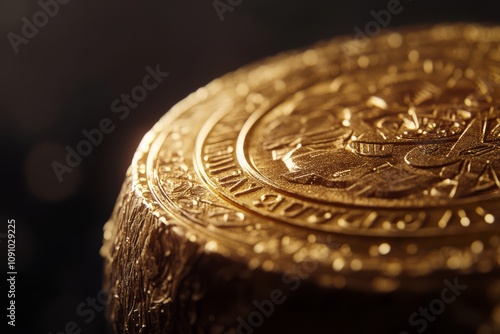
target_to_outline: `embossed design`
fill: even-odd
[[[343,81],[343,89],[317,94],[311,89],[305,93],[308,97],[302,99],[288,112],[285,120],[275,117],[290,105],[278,106],[268,123],[264,115],[264,129],[254,136],[265,138],[260,145],[269,152],[268,159],[281,162],[287,169],[280,176],[288,182],[312,186],[317,185],[333,189],[340,195],[394,199],[408,198],[418,200],[428,198],[450,199],[500,193],[500,114],[497,108],[498,101],[489,96],[478,97],[473,94],[476,88],[474,82],[461,76],[461,70],[455,69],[452,75],[458,81],[449,89],[438,88],[439,79],[445,87],[450,77],[440,72],[430,79],[428,74],[416,72],[401,73],[402,80],[392,79],[395,83],[379,85],[377,92],[370,92],[371,88],[361,87],[355,76]],[[265,158],[257,154],[253,159],[260,162],[256,167],[266,176]],[[356,88],[359,92],[354,98],[347,96]],[[350,105],[355,98],[359,105]],[[376,79],[384,82],[386,76]],[[368,81],[367,86],[376,84]],[[275,173],[270,179],[276,178]]]
[[[185,214],[203,223],[220,227],[242,226],[247,224],[244,213],[224,204],[218,203],[202,184],[197,181],[194,173],[189,171],[189,167],[185,160],[184,154],[179,151],[167,151],[163,156],[159,170],[159,178],[162,188],[169,197],[172,202]],[[179,132],[173,131],[167,138],[171,142],[173,147],[179,148],[183,146]]]
[[[339,67],[331,55],[320,48],[314,51],[319,65],[312,68],[290,65],[290,70],[272,73],[279,80],[269,84],[256,85],[254,90],[236,88],[236,93],[243,102],[220,108],[202,125],[197,137],[194,161],[196,171],[203,183],[225,200],[265,219],[269,218],[318,231],[371,236],[412,236],[449,235],[488,230],[496,227],[470,206],[481,200],[486,214],[497,216],[500,192],[499,171],[500,97],[492,91],[481,89],[481,79],[490,68],[498,68],[496,60],[480,59],[476,47],[464,55],[464,47],[449,40],[439,42],[447,45],[443,53],[435,53],[433,43],[420,39],[410,48],[404,45],[387,55],[380,49]],[[289,62],[300,61],[300,57]]]

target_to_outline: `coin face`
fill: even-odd
[[[380,73],[380,62],[373,69],[369,68],[319,83],[300,91],[256,119],[247,133],[248,149],[243,162],[253,170],[255,177],[268,181],[269,185],[279,190],[283,189],[309,199],[329,202],[373,206],[410,207],[448,205],[497,197],[499,193],[500,157],[500,114],[496,108],[500,101],[493,97],[484,98],[476,96],[477,83],[463,75],[467,68],[461,68],[448,59],[439,60],[435,58],[423,63],[402,62],[393,68],[394,73]],[[441,61],[439,69],[432,69],[433,64]]]
[[[145,138],[135,158],[137,187],[158,207],[158,215],[172,216],[190,231],[194,238],[206,238],[206,249],[237,257],[251,265],[270,270],[284,270],[293,263],[310,257],[320,264],[314,276],[321,284],[342,287],[367,272],[374,277],[372,288],[379,290],[396,288],[400,283],[400,277],[415,277],[442,270],[491,271],[498,267],[500,203],[500,86],[500,62],[500,29],[470,25],[451,25],[383,34],[360,47],[356,54],[346,54],[344,46],[351,42],[342,39],[320,44],[305,51],[282,55],[218,79],[174,107]]]

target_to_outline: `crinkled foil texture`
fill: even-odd
[[[191,325],[189,321],[196,317],[185,317],[186,312],[193,312],[193,296],[198,293],[195,282],[186,277],[197,258],[197,245],[188,242],[174,232],[173,226],[160,222],[131,188],[131,182],[125,182],[112,217],[105,227],[105,242],[103,248],[105,259],[105,289],[111,297],[107,309],[108,317],[115,333],[189,333]]]
[[[106,310],[106,316],[113,333],[140,333],[173,334],[194,333],[221,334],[231,327],[239,316],[246,315],[254,309],[253,301],[265,299],[270,291],[282,284],[281,275],[251,269],[232,258],[202,251],[203,241],[191,242],[186,238],[184,229],[173,219],[163,223],[140,195],[133,190],[131,179],[127,177],[110,220],[106,224],[104,230],[105,239],[101,252],[105,261],[104,289],[111,298]]]

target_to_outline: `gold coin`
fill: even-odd
[[[121,256],[117,250],[127,246],[120,234],[134,219],[167,226],[171,237],[186,246],[170,265],[193,261],[201,254],[216,254],[248,267],[274,273],[283,273],[296,264],[308,261],[315,265],[306,279],[322,287],[380,291],[429,288],[419,282],[442,284],[434,276],[495,272],[499,270],[500,226],[500,28],[474,25],[442,25],[424,29],[413,29],[383,34],[361,45],[352,54],[352,40],[339,39],[319,44],[306,50],[279,55],[222,77],[195,92],[168,112],[143,139],[136,153],[114,215],[106,227],[108,238],[102,250],[111,263]],[[140,216],[130,214],[135,206],[141,206]]]
[[[270,259],[275,270],[302,254],[322,260],[326,272],[336,268],[351,274],[353,268],[336,266],[339,260],[359,259],[359,271],[386,273],[398,263],[397,275],[418,275],[444,269],[471,270],[483,259],[490,259],[492,267],[499,266],[495,258],[500,210],[500,95],[488,78],[500,73],[499,29],[474,26],[439,26],[428,30],[385,34],[373,40],[358,57],[346,58],[338,42],[324,43],[302,52],[279,56],[255,67],[245,68],[216,81],[199,90],[174,108],[146,138],[155,140],[144,151],[144,181],[163,209],[232,253],[244,254],[246,260],[261,264]],[[342,245],[352,246],[347,258],[338,248]],[[475,255],[474,243],[483,245],[479,257]],[[447,243],[435,237],[447,235]],[[314,243],[307,242],[308,235],[313,235]],[[284,240],[295,240],[290,248]]]

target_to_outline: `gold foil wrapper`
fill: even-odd
[[[176,105],[145,136],[134,157],[112,217],[106,225],[102,252],[105,259],[105,287],[113,297],[107,313],[115,333],[332,333],[420,332],[424,330],[491,333],[499,331],[500,201],[500,28],[475,25],[441,25],[388,32],[363,43],[341,38],[319,44],[305,50],[286,53],[243,68],[210,83]]]

